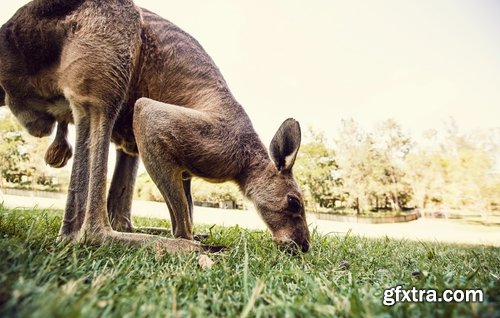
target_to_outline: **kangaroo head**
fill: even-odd
[[[309,250],[310,237],[305,215],[304,204],[300,190],[295,180],[292,172],[292,168],[300,146],[301,134],[299,123],[293,119],[286,119],[278,130],[273,139],[270,146],[270,151],[272,162],[269,162],[260,173],[256,187],[255,192],[252,196],[253,201],[259,213],[272,233],[274,239],[278,244],[293,248],[298,247],[304,252]]]

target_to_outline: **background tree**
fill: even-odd
[[[359,127],[358,123],[352,120],[342,120],[340,130],[335,142],[335,151],[342,181],[342,189],[348,196],[348,206],[353,206],[358,214],[368,210],[390,209],[397,211],[408,204],[412,196],[412,189],[406,178],[404,167],[405,159],[412,146],[412,141],[403,131],[401,126],[394,120],[390,119],[383,122],[372,132],[365,132]]]
[[[29,135],[20,125],[10,112],[1,111],[0,115],[0,137],[2,141],[0,144],[0,172],[4,187],[6,186],[19,188],[54,191],[60,191],[64,190],[64,185],[69,179],[68,171],[52,169],[44,163],[44,155],[49,143],[49,138],[37,138]]]
[[[335,208],[337,202],[342,200],[341,192],[339,194],[339,187],[341,180],[338,174],[338,166],[335,159],[333,150],[327,146],[327,142],[323,133],[316,132],[311,129],[308,134],[308,137],[311,141],[302,145],[294,167],[294,173],[304,192],[308,207],[317,210],[318,207],[323,208]]]
[[[0,172],[3,179],[8,182],[16,183],[20,183],[24,180],[26,182],[26,178],[31,175],[32,172],[26,164],[29,163],[30,157],[28,151],[28,145],[21,131],[21,127],[15,119],[7,113],[4,113],[0,119],[0,137],[2,141],[0,144]]]
[[[373,158],[373,139],[362,130],[356,121],[352,120],[342,120],[338,136],[335,140],[335,149],[336,157],[339,167],[339,173],[342,180],[342,191],[348,195],[347,206],[353,206],[356,210],[358,214],[363,210],[369,210],[369,204],[368,199],[373,190],[374,181],[373,176],[373,163],[371,159]]]
[[[444,211],[457,210],[467,210],[473,213],[483,212],[483,214],[488,210],[493,210],[498,200],[500,177],[495,168],[495,164],[500,159],[498,143],[497,139],[490,137],[495,135],[495,131],[484,131],[464,134],[460,131],[455,123],[451,121],[444,132],[432,131],[426,132],[416,150],[410,153],[406,160],[406,170],[409,182],[415,194],[415,202],[418,207],[424,209],[434,208]]]
[[[378,173],[374,175],[376,179],[378,187],[378,195],[382,194],[389,201],[391,210],[399,211],[403,205],[405,205],[412,194],[410,185],[405,182],[405,175],[404,164],[406,157],[410,151],[412,146],[412,141],[403,131],[399,123],[392,119],[388,119],[380,124],[372,134],[374,139],[371,164]]]
[[[444,178],[442,194],[443,203],[449,208],[454,209],[463,209],[465,206],[475,210],[483,211],[487,209],[489,199],[487,191],[489,180],[494,177],[493,171],[495,159],[493,152],[489,151],[486,146],[474,138],[474,134],[463,134],[455,123],[452,121],[448,124],[443,140],[440,144],[441,164],[441,172]]]

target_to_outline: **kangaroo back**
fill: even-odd
[[[84,0],[34,0],[32,3],[34,13],[41,16],[62,16],[67,14],[76,9]]]

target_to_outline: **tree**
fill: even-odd
[[[407,200],[411,195],[411,188],[405,181],[404,161],[412,146],[411,139],[403,133],[402,128],[394,119],[388,119],[380,124],[373,135],[375,140],[373,153],[377,160],[373,160],[372,164],[377,163],[379,172],[376,178],[380,188],[378,192],[386,195],[390,202],[392,210],[399,211],[405,202],[401,202],[402,199]]]
[[[371,178],[372,174],[372,162],[371,162],[373,146],[373,140],[365,132],[361,130],[357,122],[350,120],[342,120],[338,137],[335,141],[335,151],[339,167],[339,172],[342,179],[342,189],[348,196],[349,206],[354,206],[358,214],[367,209],[369,204],[368,199],[371,191],[373,179]]]
[[[406,157],[406,170],[409,182],[412,186],[415,196],[417,206],[424,209],[433,204],[439,208],[461,210],[467,209],[484,212],[493,209],[496,201],[498,201],[498,190],[500,182],[500,175],[494,170],[495,158],[500,159],[498,152],[498,139],[494,138],[496,130],[483,131],[470,134],[463,134],[452,120],[444,132],[430,131],[426,132],[419,147]]]
[[[0,171],[2,178],[9,182],[21,183],[25,177],[31,175],[32,171],[26,165],[30,159],[29,153],[27,150],[28,146],[23,134],[22,134],[20,125],[12,116],[5,112],[0,119],[0,137],[2,141],[0,144]]]
[[[60,191],[62,186],[60,180],[64,180],[68,179],[68,173],[63,171],[58,172],[59,178],[55,178],[56,172],[45,164],[44,159],[44,154],[48,146],[48,138],[41,139],[29,135],[21,126],[11,113],[3,111],[0,115],[0,137],[3,141],[0,145],[0,177],[12,186],[34,189],[35,188],[43,190]]]
[[[323,133],[320,133],[309,130],[309,138],[311,141],[302,145],[294,167],[294,173],[305,192],[306,201],[310,207],[315,208],[318,206],[324,208],[334,208],[337,201],[341,200],[339,192],[339,185],[342,183],[338,174],[338,166],[334,157],[334,153],[332,149],[328,148],[326,140]]]
[[[377,211],[381,208],[388,208],[398,211],[407,204],[411,197],[411,188],[405,180],[404,161],[412,145],[410,138],[404,134],[401,127],[396,121],[389,119],[379,125],[376,130],[370,133],[364,132],[354,120],[343,120],[336,143],[336,152],[340,170],[340,175],[342,179],[344,192],[348,194],[350,205],[354,207],[359,215],[362,211],[372,209]]]
[[[463,134],[459,129],[453,119],[449,124],[446,131],[444,140],[441,144],[442,172],[445,180],[443,190],[443,200],[450,208],[457,209],[461,209],[465,207],[469,207],[476,210],[485,211],[488,204],[487,186],[488,180],[492,177],[490,173],[493,169],[494,159],[491,152],[486,149],[482,149],[480,141],[474,138],[473,134]]]

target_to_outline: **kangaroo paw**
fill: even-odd
[[[56,168],[60,168],[64,167],[72,156],[72,148],[69,143],[55,140],[49,147],[46,152],[45,157],[45,162],[52,167]]]

